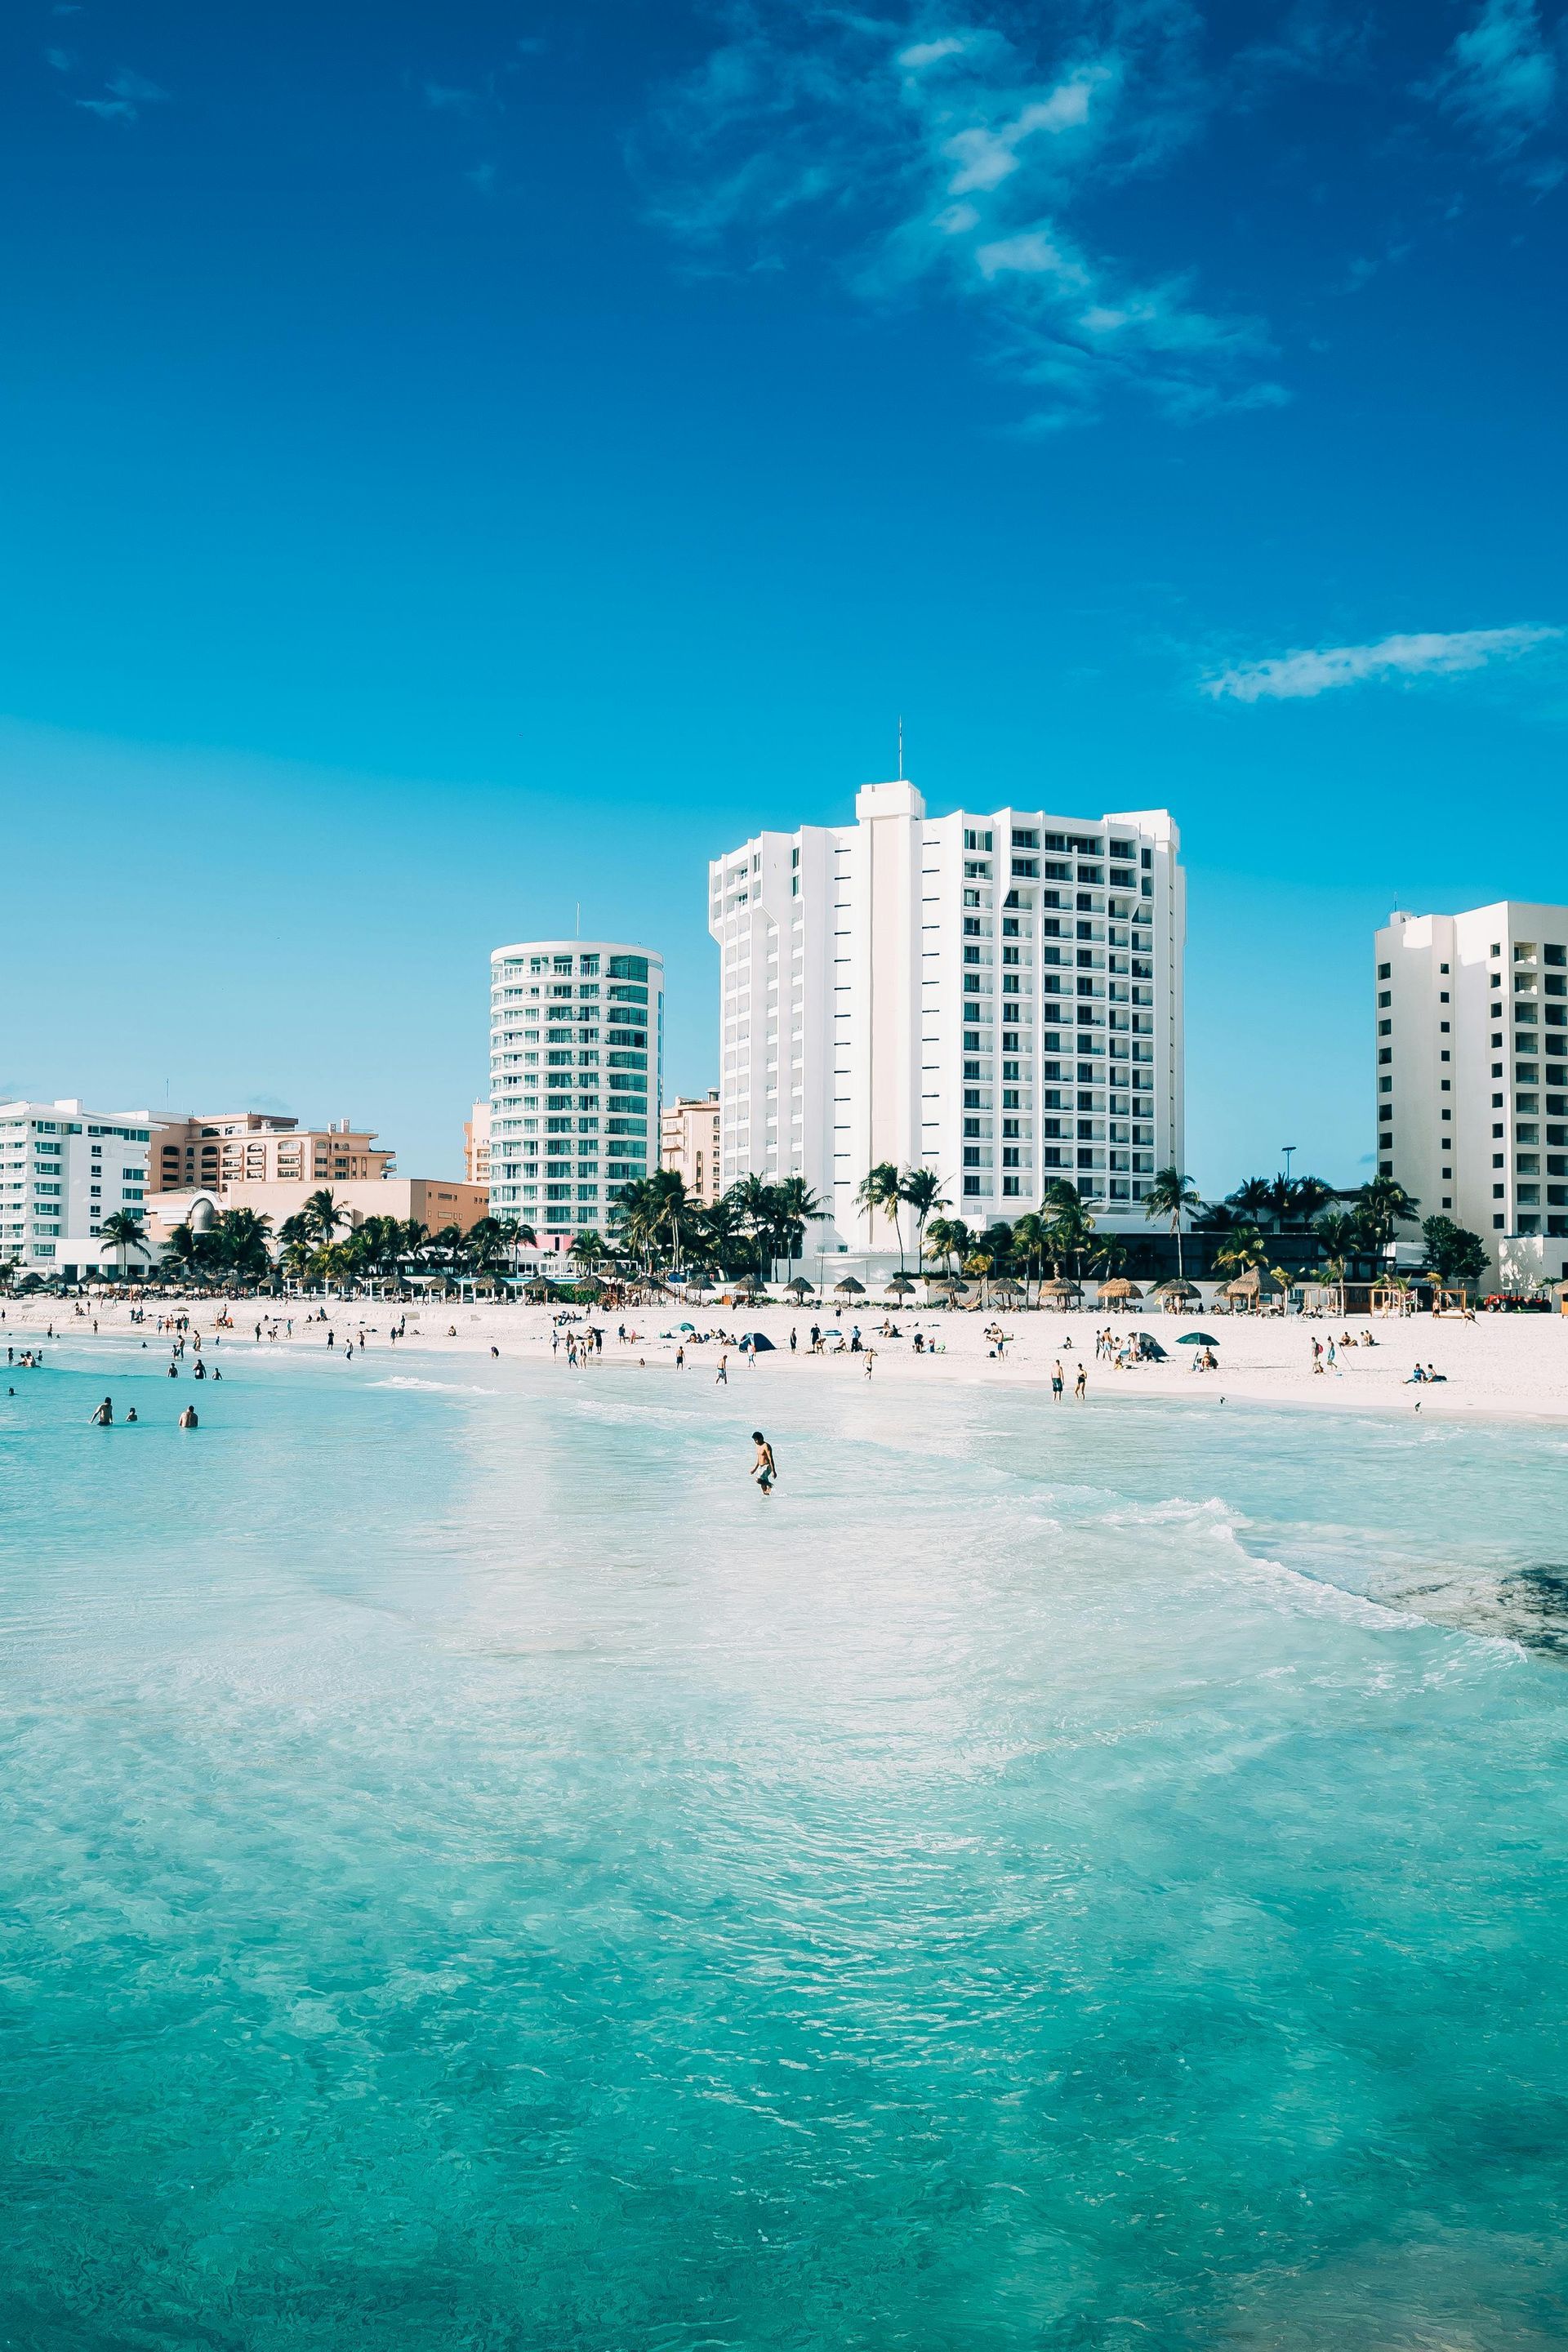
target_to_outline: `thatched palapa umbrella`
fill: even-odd
[[[900,1273],[893,1277],[887,1285],[888,1296],[908,1297],[916,1291],[916,1284],[906,1276]]]
[[[800,1299],[812,1296],[814,1286],[808,1279],[803,1276],[797,1276],[793,1278],[784,1286]]]
[[[847,1276],[834,1285],[835,1295],[847,1297],[866,1295],[866,1286],[853,1276]]]
[[[1037,1296],[1039,1303],[1043,1305],[1048,1301],[1054,1305],[1071,1305],[1079,1299],[1080,1294],[1079,1286],[1061,1277],[1054,1277],[1041,1285]]]
[[[1143,1294],[1138,1286],[1125,1277],[1114,1277],[1100,1285],[1097,1295],[1100,1303],[1121,1303],[1141,1299]]]

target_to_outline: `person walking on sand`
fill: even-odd
[[[1085,1402],[1087,1397],[1087,1378],[1084,1367],[1080,1361],[1077,1368],[1077,1376],[1074,1389],[1075,1402]]]
[[[727,1364],[728,1360],[727,1353],[721,1353],[714,1384],[728,1384]]]
[[[678,1343],[675,1363],[675,1369],[683,1370],[685,1362],[684,1343]]]
[[[777,1477],[776,1463],[771,1445],[761,1430],[754,1430],[752,1434],[757,1450],[752,1475],[757,1481],[763,1496],[769,1494]]]
[[[1063,1401],[1065,1382],[1062,1362],[1058,1360],[1054,1363],[1051,1380],[1051,1387],[1054,1402],[1058,1404]]]

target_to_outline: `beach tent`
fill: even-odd
[[[1115,1277],[1100,1284],[1097,1294],[1100,1303],[1119,1303],[1142,1299],[1143,1295],[1139,1286],[1124,1277]]]
[[[764,1334],[759,1331],[752,1331],[742,1335],[742,1345],[750,1347],[754,1353],[774,1351],[774,1343]]]
[[[1142,1355],[1147,1360],[1157,1361],[1167,1360],[1167,1351],[1162,1343],[1150,1332],[1141,1329],[1134,1332],[1132,1336],[1140,1344]]]
[[[1269,1274],[1256,1266],[1224,1286],[1223,1295],[1231,1306],[1232,1311],[1257,1307],[1264,1296],[1278,1297],[1281,1287]]]
[[[1152,1295],[1162,1299],[1163,1312],[1180,1314],[1184,1304],[1191,1301],[1201,1301],[1201,1292],[1195,1285],[1184,1279],[1171,1278],[1158,1284]]]

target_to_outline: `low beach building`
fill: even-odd
[[[16,1100],[0,1105],[0,1258],[20,1274],[74,1280],[104,1264],[145,1263],[143,1253],[119,1251],[101,1241],[104,1219],[120,1213],[142,1213],[150,1182],[149,1162],[153,1124],[148,1110],[91,1112],[79,1097],[47,1102]]]
[[[432,1234],[454,1224],[464,1234],[489,1212],[486,1188],[459,1181],[390,1176],[322,1183],[309,1191],[328,1190],[353,1226],[374,1215],[424,1224]],[[245,1208],[269,1219],[274,1240],[285,1220],[300,1213],[310,1195],[291,1180],[251,1182],[244,1180],[223,1187],[197,1187],[150,1194],[145,1204],[149,1242],[160,1251],[175,1226],[189,1223],[195,1231],[208,1230],[219,1212]]]
[[[1394,1178],[1418,1200],[1422,1215],[1443,1214],[1483,1237],[1503,1283],[1568,1276],[1568,907],[1506,900],[1454,915],[1393,913],[1374,941],[1375,1110],[1378,1172]]]

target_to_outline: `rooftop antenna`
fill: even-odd
[[[1290,1160],[1298,1147],[1291,1145],[1281,1147],[1285,1163],[1284,1173],[1287,1182],[1290,1178]]]
[[[901,713],[898,720],[898,779],[902,782],[904,775],[903,725]]]

